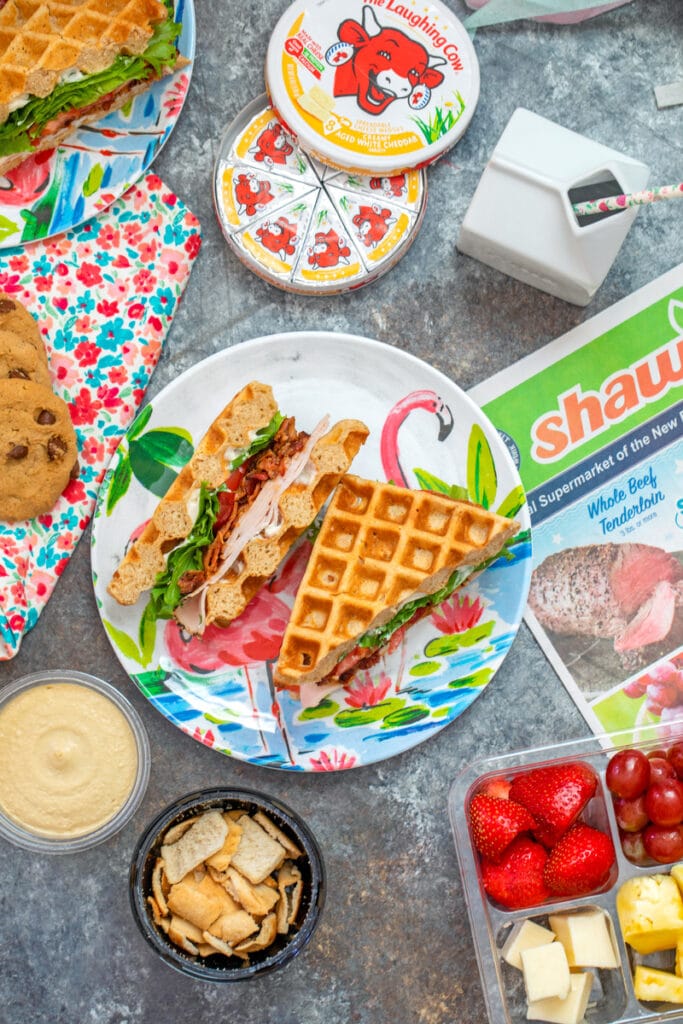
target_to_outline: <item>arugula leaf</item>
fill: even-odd
[[[204,552],[214,539],[213,527],[218,515],[219,507],[218,489],[211,489],[203,481],[200,488],[198,514],[194,526],[186,539],[170,552],[165,569],[158,574],[143,616],[148,623],[150,619],[170,619],[181,600],[181,594],[178,581],[185,572],[202,569]]]
[[[30,96],[28,102],[10,114],[5,122],[0,127],[0,156],[32,150],[32,141],[39,136],[45,126],[62,112],[87,106],[93,103],[129,82],[143,81],[162,72],[164,68],[173,68],[178,55],[176,45],[181,26],[173,21],[173,7],[167,4],[169,11],[167,19],[155,26],[153,35],[145,51],[139,56],[119,55],[108,68],[74,81],[65,81],[57,85],[48,97]]]
[[[242,452],[231,461],[230,468],[232,470],[236,469],[252,456],[270,446],[274,437],[283,421],[284,417],[278,410],[267,426],[258,430],[254,438],[247,449]]]
[[[440,604],[447,599],[460,584],[475,570],[472,566],[465,570],[455,570],[441,589],[430,595],[426,595],[408,602],[384,625],[366,633],[358,640],[358,645],[363,647],[376,648],[384,646],[396,630],[409,620],[419,608]]]

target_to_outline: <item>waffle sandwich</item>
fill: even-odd
[[[428,491],[416,491],[346,475],[336,489],[319,532],[297,595],[274,674],[275,683],[282,688],[297,690],[309,684],[321,686],[342,684],[358,671],[375,663],[383,653],[394,649],[405,629],[446,599],[459,586],[495,557],[520,528],[518,523],[488,511],[478,505]]]
[[[176,47],[180,26],[174,23],[172,0],[9,0],[0,6],[0,175],[20,164],[27,156],[58,145],[78,126],[95,121],[121,107],[151,83],[186,63]]]
[[[211,622],[224,627],[237,617],[277,567],[293,543],[312,522],[367,437],[368,428],[359,420],[343,420],[329,428],[328,416],[309,433],[297,430],[293,419],[282,416],[270,386],[253,381],[244,387],[216,418],[154,512],[152,518],[129,549],[108,586],[109,593],[122,605],[134,604],[146,590],[152,591],[144,614],[154,619],[175,617],[188,632],[199,636]]]

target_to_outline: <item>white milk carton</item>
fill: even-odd
[[[644,189],[649,176],[649,166],[520,107],[512,115],[482,175],[462,225],[457,244],[458,250],[519,280],[581,307],[587,305],[605,278],[639,209],[630,207],[611,215],[577,221],[569,191],[615,178],[624,194]]]

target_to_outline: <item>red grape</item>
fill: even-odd
[[[644,793],[650,780],[650,763],[645,755],[640,751],[632,749],[626,749],[618,752],[612,756],[607,766],[605,779],[607,787],[614,796],[629,799],[636,797]]]
[[[623,693],[630,698],[639,699],[645,692],[647,683],[645,679],[640,678],[638,679],[632,680],[623,687]]]
[[[662,826],[651,824],[646,827],[643,832],[643,844],[647,853],[651,858],[659,863],[665,863],[680,860],[683,856],[683,827],[679,825],[669,826]]]
[[[678,670],[676,664],[671,661],[664,661],[648,670],[644,678],[647,683],[652,682],[656,683],[663,682],[669,682],[676,674]]]
[[[667,755],[667,758],[672,765],[679,779],[683,777],[683,742],[674,742],[670,748]]]
[[[649,758],[650,772],[650,784],[661,782],[671,779],[676,778],[676,772],[671,762],[666,759],[666,755]]]
[[[650,820],[646,807],[646,794],[642,794],[632,799],[620,798],[615,798],[614,803],[616,820],[619,828],[626,832],[637,832],[644,828]]]
[[[657,825],[666,826],[676,825],[683,821],[683,785],[676,777],[651,784],[645,796],[645,809],[651,822]]]
[[[623,852],[625,856],[634,863],[641,865],[647,863],[649,858],[644,845],[642,832],[624,832],[620,834]]]
[[[647,701],[648,705],[653,703],[657,705],[661,708],[666,707],[674,707],[678,702],[679,696],[679,692],[677,687],[673,681],[649,683],[646,689]]]
[[[662,749],[654,749],[656,750],[649,751],[647,755],[649,759],[658,758],[662,759],[666,759],[667,755],[666,750]]]

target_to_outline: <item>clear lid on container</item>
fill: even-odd
[[[214,173],[214,199],[217,215],[225,237],[236,255],[256,274],[283,289],[306,294],[328,294],[352,290],[368,284],[393,267],[406,252],[420,228],[426,206],[426,173],[418,169],[395,175],[370,176],[331,169],[302,152],[297,140],[284,126],[264,95],[250,102],[227,129],[220,148]]]
[[[369,174],[391,174],[432,163],[462,136],[474,113],[479,93],[479,66],[473,46],[464,26],[440,0],[428,0],[423,4],[393,0],[319,0],[315,3],[297,0],[284,13],[273,32],[267,53],[266,82],[271,99],[282,120],[298,137],[302,148],[326,164]]]

